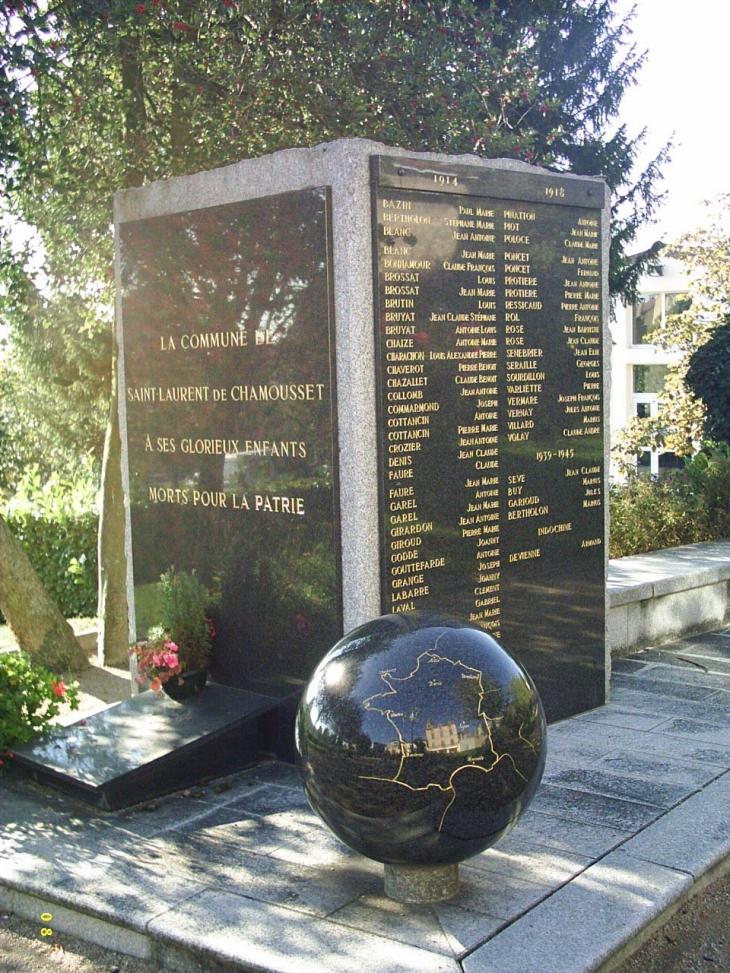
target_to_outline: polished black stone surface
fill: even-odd
[[[605,549],[601,222],[604,188],[600,181],[577,182],[545,173],[503,172],[379,157],[374,162],[374,217],[378,279],[376,340],[379,386],[380,496],[382,611],[437,610],[468,619],[500,638],[533,675],[551,722],[605,702]]]
[[[123,338],[123,400],[126,413],[134,579],[138,636],[158,621],[154,585],[172,564],[179,570],[195,569],[204,583],[223,592],[216,618],[213,674],[217,682],[274,695],[297,692],[319,660],[342,633],[339,540],[329,199],[326,189],[312,189],[131,222],[120,225]]]
[[[182,703],[149,691],[67,726],[56,727],[31,743],[14,748],[16,764],[32,772],[37,779],[73,794],[83,800],[108,810],[133,805],[192,783],[238,770],[257,759],[259,743],[259,720],[278,706],[275,699],[210,683],[200,694]]]
[[[493,638],[476,625],[438,614],[418,611],[381,617],[356,629],[339,642],[317,668],[307,688],[296,719],[300,774],[311,805],[342,841],[368,857],[392,864],[441,864],[459,862],[495,844],[517,821],[538,789],[546,758],[546,726],[540,699],[528,674]]]

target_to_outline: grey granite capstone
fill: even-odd
[[[716,540],[610,560],[607,578],[609,643],[613,656],[624,655],[644,647],[716,628],[730,621],[730,540]]]
[[[0,780],[0,907],[34,919],[47,910],[58,933],[71,932],[180,972],[194,968],[295,973],[579,973],[605,970],[634,949],[694,889],[730,866],[730,629],[676,641],[614,662],[613,703],[549,727],[547,767],[542,788],[518,825],[494,848],[460,865],[459,892],[450,900],[424,905],[400,904],[383,894],[383,867],[343,847],[308,808],[294,767],[274,762],[128,810],[105,814],[44,788],[15,771]]]

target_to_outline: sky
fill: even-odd
[[[671,162],[664,167],[665,177],[661,186],[668,196],[658,215],[658,222],[642,230],[636,244],[637,251],[660,239],[667,243],[698,226],[707,210],[700,205],[701,201],[730,191],[730,133],[728,104],[730,68],[730,0],[635,0],[617,0],[615,8],[618,13],[628,12],[634,4],[637,12],[633,22],[633,40],[639,51],[647,50],[647,60],[638,77],[638,83],[625,94],[621,105],[620,120],[626,123],[631,135],[647,128],[647,158],[653,157],[670,138],[675,142]]]

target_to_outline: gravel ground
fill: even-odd
[[[728,973],[730,969],[730,873],[696,895],[677,912],[668,923],[664,926],[628,960],[611,973]]]
[[[145,961],[126,956],[83,941],[64,933],[53,931],[51,936],[41,937],[41,928],[52,928],[52,923],[23,920],[16,916],[3,913],[0,917],[0,972],[5,973],[83,973],[159,973],[160,968]]]

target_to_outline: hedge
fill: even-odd
[[[706,448],[691,459],[686,460],[684,469],[656,479],[632,474],[624,483],[612,483],[610,497],[610,556],[616,558],[698,542],[730,537],[730,449],[725,445]]]
[[[6,514],[5,519],[10,529],[23,545],[42,582],[66,618],[79,617],[94,617],[97,612],[97,557],[98,515],[94,511],[51,519],[27,513]]]

